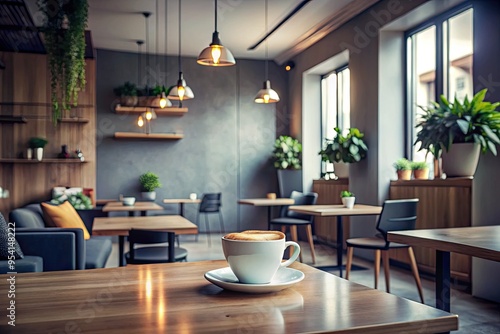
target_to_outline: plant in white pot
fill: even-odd
[[[159,176],[157,174],[147,171],[149,172],[143,173],[145,174],[140,175],[139,180],[142,190],[142,196],[144,200],[154,201],[156,198],[156,194],[155,189],[159,188],[162,186],[159,180]]]
[[[476,169],[480,153],[489,151],[496,156],[497,152],[496,145],[500,144],[500,112],[496,110],[500,103],[492,103],[484,101],[487,89],[479,91],[469,102],[467,95],[462,103],[457,99],[449,101],[442,95],[439,102],[432,102],[429,107],[419,107],[424,111],[417,125],[418,132],[415,144],[420,143],[420,150],[424,149],[432,153],[436,161],[442,156],[443,171],[449,176],[473,176]]]
[[[356,128],[349,128],[347,133],[344,137],[343,132],[340,128],[337,127],[333,129],[338,133],[333,139],[326,139],[325,144],[325,148],[318,153],[321,157],[322,161],[334,163],[334,172],[337,177],[348,177],[348,172],[341,172],[343,163],[347,164],[359,162],[366,157],[368,148],[366,144],[363,140],[364,134]],[[344,170],[348,167],[344,165]]]
[[[342,190],[340,194],[341,200],[342,200],[342,204],[349,209],[352,209],[355,203],[355,194],[347,190]]]
[[[29,139],[28,145],[33,151],[35,158],[40,162],[43,158],[43,151],[45,146],[48,142],[47,139],[40,137],[33,137]]]

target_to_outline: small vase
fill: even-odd
[[[33,149],[31,148],[27,148],[26,154],[26,158],[28,159],[32,159],[33,157]]]
[[[65,159],[70,158],[70,155],[67,149],[67,145],[62,145],[61,149],[61,153],[58,154],[58,158],[62,158]]]
[[[41,147],[39,147],[35,149],[36,157],[37,160],[40,161],[43,159],[43,148]]]

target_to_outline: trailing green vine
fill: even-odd
[[[48,55],[49,67],[51,74],[51,99],[53,107],[53,112],[52,117],[55,124],[61,118],[63,110],[69,110],[72,106],[76,107],[78,102],[78,95],[80,90],[84,89],[86,83],[85,76],[85,30],[87,26],[88,8],[87,0],[38,0],[38,6],[45,16],[43,30],[46,50]]]

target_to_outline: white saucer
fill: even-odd
[[[250,293],[267,293],[279,291],[289,287],[303,280],[305,276],[303,272],[295,269],[284,267],[280,267],[269,284],[246,284],[240,283],[232,271],[229,267],[225,267],[207,272],[204,276],[208,281],[224,289],[241,292]]]

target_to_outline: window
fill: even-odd
[[[408,144],[408,156],[412,159],[418,161],[425,161],[427,152],[419,151],[419,146],[413,146],[418,131],[415,127],[422,111],[418,106],[428,106],[431,101],[437,101],[442,94],[449,98],[463,100],[466,94],[469,98],[473,96],[472,75],[473,42],[472,25],[473,10],[469,4],[445,13],[406,33],[407,75],[408,80],[407,95],[408,122],[407,126]],[[427,157],[429,163],[433,161],[430,153]]]
[[[350,126],[350,74],[348,66],[343,66],[322,77],[321,82],[321,94],[322,98],[321,105],[321,110],[322,114],[321,121],[321,127],[322,131],[321,140],[323,144],[326,139],[330,139],[334,138],[336,133],[333,128],[338,127],[346,131]],[[322,174],[333,172],[333,164],[324,162],[322,164]]]

